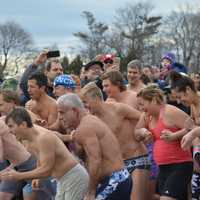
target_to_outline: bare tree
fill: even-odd
[[[160,19],[161,21],[162,16],[155,16],[151,15],[152,9],[153,11],[153,7],[150,3],[146,2],[141,2],[143,3],[129,4],[123,8],[118,9],[116,13],[114,25],[116,28],[121,34],[128,42],[129,46],[127,46],[128,51],[126,56],[128,60],[136,58],[142,59],[144,55],[145,51],[148,47],[147,43],[148,43],[149,38],[150,38],[158,32],[158,28],[161,24]]]
[[[170,40],[168,41],[172,41],[174,46],[173,50],[175,50],[177,54],[178,61],[182,60],[185,65],[189,66],[191,61],[199,64],[199,60],[200,48],[199,49],[200,41],[200,12],[196,12],[191,6],[187,5],[185,7],[180,9],[180,11],[174,11],[167,17],[165,22],[164,25],[164,29],[166,34],[165,36]]]
[[[33,43],[31,35],[27,32],[18,24],[12,21],[11,22],[7,22],[3,24],[0,24],[0,56],[1,54],[0,61],[0,78],[4,77],[3,76],[3,73],[6,68],[8,64],[9,59],[12,57],[16,57],[18,59],[15,61],[19,60],[22,55],[30,51],[31,48]]]
[[[105,36],[104,38],[105,33],[108,29],[108,27],[106,24],[99,22],[97,22],[94,16],[91,12],[85,11],[83,13],[83,17],[85,17],[87,21],[87,25],[89,30],[88,32],[80,32],[74,33],[74,36],[80,39],[80,40],[84,46],[84,47],[82,46],[80,47],[81,51],[81,55],[86,58],[92,59],[93,58],[97,55],[100,54],[105,51],[105,41],[104,43]]]

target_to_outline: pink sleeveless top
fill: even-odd
[[[164,122],[163,117],[164,106],[160,111],[160,115],[155,127],[152,129],[149,128],[149,131],[150,130],[154,137],[154,144],[153,155],[157,165],[163,165],[176,163],[180,163],[185,162],[192,161],[192,157],[190,151],[184,151],[181,147],[180,140],[173,141],[171,142],[167,142],[162,139],[160,139],[161,134],[163,130],[170,130],[171,132],[175,132],[179,130],[181,130],[175,127],[167,127]],[[149,119],[149,121],[150,122],[151,119]],[[148,128],[149,127],[149,123],[148,124]]]

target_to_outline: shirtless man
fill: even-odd
[[[17,171],[26,171],[33,170],[36,166],[36,161],[34,157],[30,154],[20,142],[18,142],[14,135],[10,134],[8,128],[4,122],[4,121],[1,117],[0,122],[0,150],[1,160],[6,159],[12,164],[2,172],[14,167]],[[0,182],[0,199],[6,200],[10,200],[15,196],[17,196],[21,194],[23,187],[29,182],[25,180],[17,181],[16,180],[12,181],[11,181],[4,180]],[[41,200],[46,199],[48,200],[54,197],[38,188],[39,190],[35,191],[28,195],[24,196],[24,199],[30,199],[31,195],[33,199],[33,197],[39,200],[40,198]]]
[[[142,74],[141,70],[142,64],[139,60],[133,60],[129,62],[127,66],[127,72],[128,84],[129,82],[128,86],[128,90],[129,90],[133,91],[137,93],[142,89],[146,86],[145,85],[140,78],[141,78],[141,72]]]
[[[149,176],[150,163],[148,157],[146,149],[143,143],[137,142],[134,137],[134,133],[132,128],[132,124],[136,124],[140,116],[140,112],[123,103],[117,103],[115,102],[111,103],[107,103],[103,102],[103,99],[101,91],[96,85],[95,83],[88,83],[81,91],[81,98],[86,104],[91,113],[95,115],[105,122],[116,136],[118,140],[124,161],[125,165],[132,176],[133,184],[132,195],[132,199],[136,199],[145,200],[146,191],[147,187],[147,180]]]
[[[4,122],[5,118],[5,115],[9,113],[12,109],[20,105],[20,101],[19,97],[16,92],[7,90],[0,90],[0,112],[2,117],[0,119],[0,124],[1,122],[3,127],[0,131],[0,141],[2,141],[2,145],[0,148],[0,157],[7,160],[20,171],[22,167],[23,171],[28,171],[34,169],[36,166],[36,159],[32,156],[28,152],[21,143],[20,144],[14,136],[7,132],[8,128]],[[31,188],[30,189],[31,182],[29,182],[24,188],[23,187],[26,183],[26,181],[4,181],[0,182],[0,199],[6,199],[4,200],[11,199],[15,195],[20,195],[22,188],[23,188],[23,195],[25,200],[42,199],[42,200],[47,199],[47,200],[51,199],[54,195],[55,189],[52,184],[50,179],[45,179],[40,182],[41,188],[37,188],[37,192]],[[30,111],[29,112],[33,121],[36,122],[38,119],[38,117]],[[27,161],[23,162],[27,157],[23,155],[27,155],[30,157]]]
[[[19,85],[19,86],[23,93],[21,97],[23,101],[23,103],[26,103],[30,98],[28,92],[28,88],[27,84],[29,76],[34,73],[40,70],[40,68],[44,69],[44,72],[47,77],[48,81],[47,88],[46,86],[46,91],[49,96],[54,97],[53,92],[53,82],[56,76],[63,74],[63,68],[61,64],[57,58],[47,58],[48,50],[43,50],[37,57],[33,63],[28,66],[27,67],[25,71],[22,75]]]
[[[38,162],[37,168],[31,171],[27,172],[18,172],[12,169],[7,170],[0,175],[1,180],[13,180],[36,179],[44,178],[50,176],[55,177],[58,181],[58,188],[56,198],[56,200],[82,200],[87,190],[89,179],[88,175],[86,171],[77,161],[67,149],[61,140],[54,134],[50,131],[44,128],[37,126],[33,125],[30,116],[27,111],[23,108],[18,107],[13,109],[6,117],[6,122],[9,128],[11,133],[16,135],[19,139],[26,140],[30,143],[29,144],[37,156]],[[37,180],[31,183],[34,185],[37,184]]]
[[[81,147],[86,154],[86,164],[90,177],[90,182],[88,191],[86,196],[84,200],[92,200],[96,199],[109,200],[113,199],[118,200],[130,200],[130,194],[132,186],[130,174],[128,172],[124,167],[123,161],[117,140],[111,131],[105,123],[98,118],[88,113],[85,109],[79,97],[75,94],[68,94],[62,96],[57,100],[60,119],[65,126],[65,128],[74,128],[75,130],[73,136],[75,142]]]
[[[103,81],[103,89],[105,93],[106,93],[108,97],[107,101],[111,101],[112,100],[123,103],[127,104],[132,107],[135,108],[137,108],[137,96],[136,92],[130,91],[131,90],[126,90],[126,86],[125,86],[122,74],[118,71],[109,71],[102,75],[101,78]]]
[[[0,90],[0,112],[1,116],[4,116],[8,114],[14,107],[19,106],[20,106],[20,99],[17,93],[17,92],[9,90]],[[31,116],[31,120],[32,118],[33,123],[36,123],[41,120],[41,118],[29,110],[28,111]]]
[[[75,92],[76,84],[72,77],[68,75],[64,74],[65,75],[60,75],[55,78],[54,81],[53,85],[54,89],[54,91],[53,91],[56,98],[57,98],[63,95],[68,93],[72,93]]]
[[[34,113],[40,117],[41,119],[46,121],[48,125],[50,125],[54,123],[56,121],[57,117],[57,108],[56,101],[52,98],[46,94],[45,89],[47,85],[47,78],[44,74],[40,73],[34,73],[29,77],[28,84],[28,89],[29,95],[31,98],[31,100],[26,103],[26,108],[31,110]]]
[[[195,87],[195,83],[194,82],[191,78],[183,76],[182,78],[181,78],[175,83],[176,89],[180,98],[180,99],[185,105],[190,106],[191,114],[191,118],[193,119],[194,125],[199,126],[200,126],[200,96]],[[199,144],[200,146],[200,140],[198,137],[194,137],[192,141],[191,142],[193,145],[193,150],[194,166],[194,170],[192,178],[192,198],[197,200],[200,196],[200,181],[199,183],[200,175],[200,169],[198,161],[196,159],[200,153]],[[184,136],[183,141],[187,140],[186,139],[186,138],[190,138],[191,133],[188,133],[188,134]],[[192,122],[190,122],[189,125],[191,128]],[[194,133],[199,129],[195,129]],[[183,143],[183,148],[184,146],[184,141]]]
[[[15,166],[20,171],[22,167],[28,166],[27,169],[28,171],[28,168],[34,168],[34,161],[30,154],[21,143],[18,142],[14,136],[9,133],[9,129],[8,128],[2,119],[0,121],[0,153],[1,161],[7,159],[11,163],[12,167]],[[23,187],[24,182],[16,182],[1,181],[0,184],[0,199],[7,200],[11,200],[15,195],[19,195]]]
[[[54,81],[54,94],[56,98],[56,99],[65,94],[70,93],[75,93],[76,85],[76,84],[72,77],[68,75],[64,74],[64,75],[57,76]],[[57,120],[50,126],[48,126],[48,129],[60,132],[61,133],[65,133],[65,132],[62,127],[59,121],[59,117],[57,117]],[[58,135],[61,140],[66,141],[68,140],[68,136],[65,135],[67,134],[62,134]],[[67,140],[66,138],[67,136]]]

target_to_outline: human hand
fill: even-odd
[[[161,133],[160,139],[162,139],[167,142],[171,142],[172,141],[175,139],[175,134],[172,132],[168,130],[163,130]]]
[[[33,179],[32,182],[32,188],[34,189],[38,189],[40,184],[40,179]]]
[[[41,119],[37,118],[36,120],[35,118],[35,124],[40,125],[38,126],[46,127],[47,129],[48,125],[48,124],[46,120]]]
[[[39,65],[44,63],[47,59],[47,56],[48,50],[44,50],[43,52],[38,55],[34,63],[35,65]]]
[[[72,130],[70,133],[69,135],[68,133],[68,135],[72,142],[73,141],[75,140],[75,136],[76,130]]]
[[[196,119],[194,123],[194,120],[190,117],[188,117],[185,122],[184,124],[184,128],[189,131],[190,130],[194,128],[195,126]],[[199,122],[200,124],[200,119]]]
[[[8,167],[8,168],[0,173],[0,180],[6,181],[19,180],[19,177],[20,173],[16,171],[15,170]]]
[[[195,138],[193,134],[194,133],[190,133],[186,134],[182,139],[181,142],[181,146],[183,150],[187,150],[190,149],[191,145],[192,147],[192,143]]]
[[[141,131],[140,138],[143,142],[147,143],[152,142],[153,138],[153,136],[151,132],[147,129],[146,128],[142,128]]]

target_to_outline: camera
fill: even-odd
[[[49,51],[47,54],[47,58],[58,57],[60,56],[60,51],[58,50],[54,51]]]

